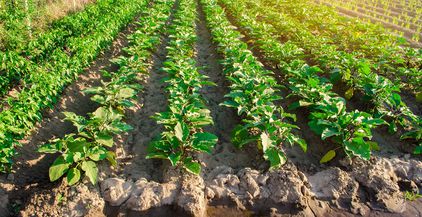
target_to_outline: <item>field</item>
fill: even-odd
[[[422,97],[421,2],[416,0],[337,0],[131,0],[57,1],[3,0],[0,4],[0,116],[0,216],[305,216],[422,216]],[[61,12],[54,17],[53,9]]]

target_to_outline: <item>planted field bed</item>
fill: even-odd
[[[417,42],[406,36],[410,44],[378,25],[352,18],[346,18],[321,1],[305,0],[296,1],[244,0],[97,0],[74,12],[56,20],[28,41],[0,51],[0,104],[0,216],[422,216],[422,160],[421,77],[422,51],[414,46]],[[378,19],[397,16],[397,24],[409,29],[421,24],[409,17],[418,14],[419,1],[362,1],[329,2],[338,9],[356,10]]]
[[[321,4],[332,7],[337,10],[340,15],[347,17],[352,17],[361,19],[365,21],[378,24],[383,26],[393,33],[405,38],[409,41],[412,46],[421,47],[422,38],[422,9],[421,11],[422,5],[420,1],[403,1],[399,0],[383,1],[372,0],[352,1],[348,0],[334,1],[321,1],[315,1]]]

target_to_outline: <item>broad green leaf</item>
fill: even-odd
[[[95,112],[94,110],[93,115],[96,119],[97,118],[101,120],[106,120],[108,115],[109,115],[110,112],[105,108],[104,107],[99,107]]]
[[[224,106],[228,107],[235,108],[239,107],[239,104],[231,100],[227,100],[229,101],[226,101],[222,103],[220,103],[220,106]]]
[[[86,161],[82,163],[82,167],[81,167],[84,172],[85,170],[85,174],[89,179],[93,185],[95,185],[97,181],[98,175],[98,169],[95,163],[96,162],[90,161]]]
[[[100,93],[103,89],[102,87],[90,87],[92,88],[87,88],[82,91],[83,92],[89,94],[96,94]]]
[[[119,129],[119,130],[123,132],[127,132],[133,130],[133,127],[130,125],[123,122],[120,122],[116,123],[112,126],[114,126]]]
[[[128,100],[124,100],[120,102],[121,105],[125,107],[131,107],[135,105],[132,101]]]
[[[341,134],[342,133],[337,130],[338,129],[332,128],[325,128],[322,133],[321,135],[321,139],[324,140],[327,138],[334,136],[337,136]]]
[[[90,150],[89,155],[88,157],[94,161],[99,161],[105,159],[107,156],[107,150],[103,147],[98,146],[91,149]]]
[[[244,144],[245,145],[252,142],[256,141],[260,138],[251,136],[246,128],[241,125],[237,125],[233,130],[232,135],[232,143],[238,148],[242,148]]]
[[[321,159],[320,162],[321,164],[324,163],[331,161],[336,155],[336,152],[333,150],[328,151]]]
[[[106,102],[106,101],[105,97],[98,95],[93,95],[95,96],[91,97],[91,100],[100,104],[105,104]]]
[[[394,122],[393,122],[389,123],[389,125],[388,132],[392,134],[398,131],[396,130],[398,129],[396,123]]]
[[[401,105],[402,102],[401,97],[398,93],[392,93],[392,98],[396,106]]]
[[[365,123],[373,125],[377,125],[378,127],[378,125],[387,124],[385,123],[387,122],[382,119],[376,118],[368,120],[365,122]]]
[[[70,184],[70,186],[75,184],[80,180],[81,176],[80,170],[76,168],[72,168],[68,171],[67,176],[67,181],[69,186]]]
[[[77,152],[75,153],[74,153],[73,157],[73,161],[76,162],[77,162],[83,158],[83,154],[81,152]]]
[[[414,139],[418,141],[419,140],[422,138],[422,130],[420,129],[415,129],[415,130],[404,133],[400,138],[401,140],[408,139]]]
[[[195,162],[191,161],[193,160],[189,160],[186,162],[185,160],[184,165],[184,166],[188,172],[190,172],[196,175],[199,175],[201,171],[201,165],[199,163]]]
[[[213,134],[205,132],[206,133],[197,133],[193,135],[194,138],[192,144],[193,148],[197,150],[204,151],[204,152],[211,153],[213,147],[214,147],[218,140],[217,136],[216,136]]]
[[[313,103],[304,101],[302,99],[301,101],[300,99],[299,104],[301,107],[306,107],[312,105],[313,105]]]
[[[112,166],[116,166],[117,164],[116,158],[116,154],[114,152],[110,151],[108,151],[107,154],[106,158],[110,163]]]
[[[292,103],[288,106],[288,110],[294,110],[300,107],[300,105],[299,101],[297,101]]]
[[[179,140],[183,142],[184,140],[185,142],[188,137],[190,132],[188,126],[183,122],[178,122],[175,127],[174,132],[175,130],[175,135]]]
[[[172,165],[172,166],[176,166],[179,161],[180,161],[181,157],[181,153],[177,152],[178,153],[172,153],[167,157],[170,161]]]
[[[418,145],[415,149],[413,153],[414,154],[422,154],[422,145]]]
[[[351,142],[346,141],[344,142],[346,151],[349,151],[355,156],[361,157],[362,159],[369,160],[370,158],[371,153],[371,149],[370,144],[369,144],[361,137],[356,137],[358,138],[353,138]]]
[[[112,136],[106,133],[100,133],[98,134],[97,134],[95,139],[97,143],[102,144],[100,145],[104,145],[108,147],[112,147],[114,143],[113,138]]]
[[[49,177],[51,182],[58,180],[61,177],[66,173],[69,168],[70,164],[70,163],[65,162],[65,158],[64,160],[63,156],[59,156],[54,162],[50,168],[49,169]]]
[[[39,152],[46,153],[55,153],[59,151],[58,149],[57,151],[56,144],[45,144],[43,145],[40,147],[39,147],[37,151]]]
[[[136,93],[136,91],[130,88],[122,88],[124,89],[120,89],[116,97],[119,98],[128,98],[133,97]]]
[[[287,160],[287,159],[284,153],[274,148],[270,148],[269,150],[268,148],[264,154],[264,158],[269,161],[270,161],[270,168],[277,168],[285,164]]]
[[[321,135],[323,131],[323,126],[321,126],[319,125],[317,120],[312,120],[308,122],[308,125],[312,131],[314,131],[316,134]]]
[[[307,150],[307,144],[305,140],[304,139],[296,138],[295,137],[295,142],[301,147],[304,152],[308,151]]]
[[[70,152],[84,152],[84,148],[86,145],[86,140],[84,139],[78,139],[76,140],[67,142],[67,148],[68,148]]]

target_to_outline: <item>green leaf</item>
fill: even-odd
[[[122,88],[124,89],[120,89],[116,97],[119,98],[128,98],[133,97],[136,93],[136,91],[130,88]]]
[[[396,106],[398,106],[402,104],[401,96],[398,94],[397,93],[393,93],[392,96],[392,98]]]
[[[85,152],[83,151],[85,146],[86,146],[86,140],[84,139],[79,139],[72,141],[68,141],[67,144],[67,148],[68,148],[70,152]]]
[[[389,125],[388,131],[391,135],[392,134],[394,133],[398,131],[396,130],[398,129],[396,123],[394,122],[393,122],[389,123]]]
[[[108,151],[107,154],[106,158],[110,163],[112,166],[116,166],[117,165],[116,154],[114,152],[110,151]]]
[[[415,149],[413,153],[414,154],[422,154],[422,145],[418,145]]]
[[[181,153],[177,152],[178,153],[172,153],[167,157],[170,161],[172,165],[172,166],[176,166],[179,161],[180,161],[181,157]]]
[[[212,151],[212,149],[215,145],[217,143],[218,139],[216,135],[209,133],[206,132],[202,133],[197,133],[193,135],[194,138],[192,144],[192,148],[197,149],[195,150],[203,151],[209,153],[213,152]]]
[[[183,142],[184,140],[185,142],[188,137],[190,132],[188,126],[183,122],[178,122],[175,127],[174,132],[175,130],[175,135],[179,140]]]
[[[239,107],[239,104],[233,101],[229,100],[227,101],[226,101],[222,103],[220,103],[220,106],[224,106],[228,107],[235,108]]]
[[[123,122],[120,122],[116,123],[112,126],[114,126],[118,129],[123,132],[127,132],[134,129],[133,128],[131,125],[130,125]]]
[[[40,147],[39,147],[37,151],[39,152],[46,153],[55,153],[59,151],[58,149],[57,151],[56,144],[45,144],[43,145]]]
[[[345,97],[348,101],[349,100],[353,97],[354,93],[354,89],[352,88],[348,89],[345,93]]]
[[[321,135],[321,139],[324,140],[327,138],[334,136],[337,136],[341,134],[342,133],[336,130],[338,129],[332,128],[325,128],[322,133]]]
[[[384,119],[374,118],[375,119],[371,119],[364,122],[371,125],[377,125],[375,126],[386,124],[386,121],[382,120]]]
[[[314,104],[312,102],[308,102],[301,100],[300,99],[299,104],[301,107],[306,107]]]
[[[185,167],[187,171],[192,173],[196,175],[199,175],[201,171],[201,165],[197,162],[192,161],[192,159],[188,158],[189,159],[185,160],[184,165],[184,169]]]
[[[121,105],[125,107],[131,107],[135,105],[132,101],[128,100],[124,100],[120,102]]]
[[[77,183],[80,179],[81,178],[81,174],[80,170],[76,168],[73,168],[69,170],[67,174],[67,179],[68,185],[72,186],[73,185]]]
[[[233,145],[234,145],[238,148],[242,148],[245,145],[252,142],[257,141],[257,139],[260,137],[254,137],[250,135],[248,131],[245,127],[241,125],[237,125],[233,130],[232,135],[232,140],[231,138]]]
[[[336,155],[336,152],[333,150],[328,151],[321,159],[320,162],[321,164],[324,163],[331,161]]]
[[[292,103],[288,106],[288,110],[294,110],[300,107],[300,105],[299,101],[297,101]]]
[[[105,98],[105,97],[98,95],[94,95],[95,96],[91,97],[91,100],[100,104],[105,104],[107,102]]]
[[[74,153],[73,157],[73,161],[76,162],[77,162],[83,158],[83,156],[81,152],[77,152],[75,153]]]
[[[308,122],[308,125],[312,131],[314,131],[316,134],[321,135],[323,131],[323,126],[321,126],[318,124],[318,120],[312,120]]]
[[[264,154],[264,157],[265,159],[270,161],[270,168],[277,168],[281,166],[286,163],[287,159],[284,153],[274,148],[270,148],[269,150],[268,148]]]
[[[95,147],[89,150],[89,155],[88,157],[94,161],[99,161],[105,159],[107,156],[107,151],[104,147],[98,146]]]
[[[361,137],[356,137],[358,138],[353,138],[351,142],[347,141],[344,142],[345,146],[345,149],[350,152],[355,156],[361,157],[363,159],[368,160],[370,159],[371,151],[371,146]]]
[[[59,156],[54,162],[50,168],[49,169],[49,177],[51,182],[58,180],[61,177],[66,173],[69,168],[69,166],[72,164],[65,162],[64,156]]]
[[[305,140],[304,139],[296,138],[294,139],[297,144],[299,144],[299,145],[305,153],[307,150],[307,144]]]
[[[85,174],[89,179],[93,185],[95,185],[97,181],[98,175],[98,169],[95,163],[96,162],[90,161],[86,161],[82,163],[82,167],[81,167],[84,172],[85,170]]]
[[[107,120],[107,116],[109,115],[109,111],[105,108],[104,107],[99,107],[95,112],[94,110],[93,115],[96,119],[97,118],[101,120]]]
[[[112,136],[106,133],[100,133],[98,134],[97,134],[95,139],[97,143],[102,144],[100,145],[104,145],[108,147],[112,147],[114,143],[113,138]]]

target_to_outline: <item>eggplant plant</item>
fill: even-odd
[[[355,156],[361,157],[368,160],[371,152],[370,145],[375,143],[367,141],[372,137],[371,130],[377,126],[386,123],[382,120],[374,117],[367,113],[356,111],[350,112],[346,111],[346,100],[332,91],[333,86],[329,79],[318,75],[323,74],[322,70],[317,67],[310,67],[306,65],[302,59],[303,57],[302,50],[293,44],[286,42],[284,45],[275,38],[275,34],[268,25],[257,22],[246,13],[242,13],[243,7],[233,2],[222,0],[227,9],[236,17],[235,19],[242,29],[247,32],[249,38],[254,41],[261,53],[271,65],[284,73],[288,81],[288,86],[291,92],[287,97],[292,97],[299,99],[290,105],[288,109],[295,109],[299,107],[306,107],[311,113],[309,117],[309,125],[312,130],[320,136],[322,140],[329,139],[338,144],[350,157]],[[335,155],[335,150],[329,150],[331,158],[324,157],[322,163],[332,159]]]
[[[232,142],[238,147],[242,147],[246,144],[251,143],[255,143],[262,152],[264,158],[270,162],[270,168],[279,168],[287,161],[287,157],[282,147],[297,144],[305,151],[307,150],[306,142],[293,132],[299,128],[290,122],[295,120],[295,116],[284,111],[282,107],[275,105],[275,101],[280,100],[279,86],[274,78],[270,75],[273,73],[262,68],[262,64],[253,56],[246,43],[242,42],[240,33],[233,29],[222,8],[213,0],[201,0],[203,6],[207,23],[213,37],[214,42],[218,45],[218,51],[224,58],[223,65],[226,78],[231,82],[230,91],[225,97],[230,98],[225,102],[222,105],[237,109],[238,113],[242,118],[243,124],[238,126],[233,132]]]
[[[195,34],[196,4],[195,0],[180,0],[178,10],[175,14],[173,22],[169,29],[169,38],[171,39],[167,48],[167,59],[162,69],[169,75],[166,79],[169,105],[167,111],[156,114],[154,118],[158,123],[163,125],[165,129],[157,140],[152,141],[149,145],[147,159],[156,158],[169,160],[173,166],[179,166],[194,174],[200,174],[201,170],[201,164],[197,155],[203,152],[211,154],[213,149],[219,139],[214,134],[203,131],[203,127],[213,124],[213,121],[201,95],[199,91],[204,85],[215,85],[214,83],[207,81],[208,77],[199,73],[197,68],[193,50],[194,45],[197,39]]]
[[[137,83],[140,81],[140,73],[147,71],[148,66],[147,62],[150,57],[153,50],[159,41],[152,42],[164,31],[165,23],[169,15],[173,1],[157,1],[149,12],[158,16],[146,16],[139,24],[139,30],[135,33],[137,40],[131,37],[131,44],[127,51],[132,56],[128,57],[120,57],[115,61],[119,66],[119,70],[114,73],[105,72],[103,76],[110,77],[110,82],[102,82],[102,86],[85,89],[84,92],[88,94],[92,94],[91,100],[98,103],[100,106],[97,110],[89,114],[87,118],[75,114],[70,112],[65,112],[66,120],[71,122],[78,131],[67,135],[62,138],[54,139],[38,148],[40,152],[49,153],[60,153],[49,170],[50,181],[58,180],[61,176],[66,176],[68,185],[73,185],[77,183],[82,179],[84,174],[90,180],[92,184],[96,184],[98,177],[98,171],[97,162],[107,159],[114,167],[117,163],[115,154],[111,148],[115,145],[114,136],[120,134],[130,131],[132,127],[124,122],[125,114],[126,109],[135,105],[134,100],[142,87]],[[152,28],[147,28],[151,25],[155,26]]]
[[[45,61],[39,64],[32,64],[31,73],[25,75],[25,79],[21,79],[22,88],[16,96],[7,97],[4,101],[7,104],[0,113],[0,128],[4,130],[0,135],[0,143],[2,148],[0,150],[0,172],[6,172],[10,171],[12,164],[12,158],[15,153],[14,148],[19,145],[18,140],[22,139],[33,127],[36,123],[42,119],[42,110],[53,106],[62,92],[64,87],[76,79],[77,75],[83,71],[100,52],[100,51],[109,46],[120,30],[124,26],[140,11],[147,6],[147,2],[143,0],[129,1],[117,0],[122,3],[112,7],[116,9],[120,8],[119,13],[112,13],[111,17],[105,16],[107,18],[99,22],[95,23],[96,28],[94,32],[88,36],[81,37],[72,41],[72,45],[68,44],[71,50],[65,50],[61,47],[56,47],[48,57],[49,61]]]

